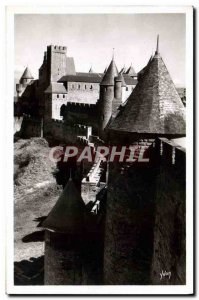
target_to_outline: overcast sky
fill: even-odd
[[[47,46],[51,44],[63,46],[67,46],[67,50],[68,56],[74,57],[76,71],[80,71],[87,72],[92,64],[94,72],[103,72],[105,68],[110,62],[112,55],[112,48],[115,48],[115,60],[119,70],[124,64],[127,68],[132,63],[136,73],[146,64],[151,54],[155,51],[157,34],[160,34],[159,50],[174,82],[179,86],[185,86],[185,14],[118,14],[72,15],[35,15],[25,15],[15,15],[15,65],[16,77],[19,77],[24,68],[28,65],[34,77],[38,79],[38,69],[42,63],[43,59],[43,54]]]

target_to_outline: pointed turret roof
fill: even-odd
[[[22,79],[34,79],[28,67],[25,68],[27,69],[25,69],[23,74],[21,78]]]
[[[137,76],[137,75],[132,65],[132,62],[130,66],[128,69],[125,74],[127,74],[131,76]]]
[[[104,76],[102,80],[101,85],[114,85],[114,79],[117,75],[118,77],[118,70],[114,60],[114,58],[113,58]]]
[[[124,64],[124,67],[120,70],[119,74],[127,73],[126,72],[126,68]]]
[[[138,75],[138,78],[139,80],[144,73],[149,65],[149,64],[151,61],[153,57],[153,56],[152,54],[148,62],[145,67],[140,70],[137,75]]]
[[[67,183],[63,191],[58,200],[43,223],[42,222],[42,227],[59,232],[69,233],[72,234],[81,232],[84,227],[84,223],[85,205],[71,178],[70,178]]]
[[[109,126],[109,129],[135,133],[143,133],[167,135],[185,135],[185,110],[181,100],[177,92],[174,84],[166,67],[157,47],[155,55],[149,63],[143,75],[130,96],[129,97],[125,106],[118,114]]]

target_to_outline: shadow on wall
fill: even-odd
[[[29,260],[23,260],[19,262],[14,262],[14,284],[17,285],[44,285],[44,256],[42,256],[37,258],[32,257],[31,256]]]
[[[41,231],[36,231],[23,237],[22,240],[22,242],[26,243],[31,242],[43,242],[44,240],[44,233],[45,231],[43,230]]]

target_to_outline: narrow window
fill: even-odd
[[[93,88],[93,86],[91,84],[90,90],[94,89]]]
[[[85,91],[87,87],[85,84]]]
[[[128,87],[126,87],[126,91],[128,91]]]
[[[80,83],[78,86],[78,89],[80,89]]]
[[[65,98],[65,95],[63,95],[63,98]]]
[[[57,95],[57,98],[59,98],[59,95]]]

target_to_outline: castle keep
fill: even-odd
[[[42,135],[54,145],[70,145],[87,146],[96,151],[98,145],[131,145],[146,151],[149,162],[105,161],[100,157],[93,163],[85,161],[81,163],[74,162],[66,164],[67,176],[63,191],[52,209],[47,212],[47,217],[42,224],[45,231],[45,260],[44,269],[46,285],[75,285],[92,284],[122,285],[153,284],[186,284],[185,211],[186,204],[185,181],[186,151],[178,142],[186,136],[185,108],[159,51],[159,36],[155,53],[151,56],[146,66],[136,74],[131,64],[126,72],[125,66],[119,73],[114,56],[104,73],[94,73],[92,67],[88,73],[77,72],[73,58],[67,56],[67,47],[48,46],[39,73],[39,79],[35,81],[27,67],[17,86],[18,100],[15,111],[16,115],[23,118],[20,133],[22,137],[38,136]],[[171,277],[160,278],[161,271],[171,271]],[[69,175],[69,167],[73,175]]]

